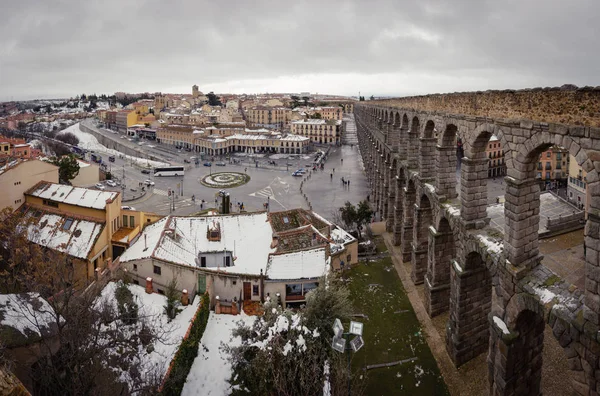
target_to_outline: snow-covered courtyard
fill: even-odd
[[[187,395],[220,396],[230,394],[230,386],[228,382],[231,375],[231,365],[227,359],[227,355],[219,350],[222,342],[232,346],[238,346],[242,343],[239,337],[233,338],[231,333],[239,321],[243,321],[247,325],[251,325],[257,316],[249,316],[242,312],[242,315],[217,315],[213,312],[210,313],[209,319],[199,347],[198,355],[193,364],[182,392],[183,396]]]

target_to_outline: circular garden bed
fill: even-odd
[[[232,172],[221,172],[217,173],[212,173],[211,175],[207,175],[200,180],[201,184],[207,187],[216,188],[231,188],[240,186],[250,181],[250,176],[244,173]]]

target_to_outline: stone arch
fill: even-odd
[[[455,237],[450,223],[445,217],[441,217],[435,228],[431,227],[429,230],[429,242],[427,262],[427,273],[425,278],[424,293],[424,297],[425,307],[430,317],[436,316],[448,310],[450,295],[450,270],[452,263],[456,255],[455,242]]]
[[[494,330],[490,335],[490,351],[488,363],[493,374],[490,379],[491,394],[508,395],[539,395],[542,375],[542,351],[544,340],[544,311],[539,301],[530,294],[526,293],[518,293],[513,296],[508,303],[504,320],[498,316],[490,315],[490,322]]]
[[[425,123],[422,135],[421,137],[426,138],[432,138],[434,137],[435,123],[434,121],[430,119]]]
[[[418,284],[423,283],[425,275],[427,271],[427,260],[429,236],[429,227],[433,224],[432,215],[432,206],[430,198],[423,192],[420,197],[418,203],[414,208],[414,218],[413,237],[411,263],[412,264],[411,277],[413,283]]]
[[[487,207],[488,160],[486,152],[490,139],[496,130],[495,124],[484,124],[473,132],[465,144],[465,157],[462,161],[461,167],[460,190],[460,197],[462,206],[461,215],[468,228],[482,228],[489,223],[489,218],[487,218]]]
[[[450,314],[447,329],[447,351],[457,367],[488,350],[489,326],[487,316],[491,309],[492,285],[492,277],[486,261],[478,251],[464,249],[468,253],[463,256],[459,255],[457,260],[453,260],[450,273],[451,285],[449,310]]]
[[[435,125],[434,121],[430,119],[425,124],[422,135],[418,138],[418,168],[422,179],[430,179],[435,177],[435,166],[436,164],[434,158],[435,153],[436,139],[434,136]]]
[[[409,168],[416,168],[418,165],[418,160],[419,156],[418,154],[419,146],[418,141],[420,129],[420,121],[418,116],[414,115],[412,118],[408,132],[408,143],[407,141],[408,149],[408,157],[407,159]]]
[[[439,143],[436,147],[435,165],[436,167],[436,185],[437,193],[444,196],[448,199],[454,198],[458,195],[456,175],[458,159],[457,156],[457,135],[458,129],[455,124],[449,122],[445,127],[440,137]]]

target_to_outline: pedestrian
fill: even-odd
[[[332,181],[333,175],[333,173],[330,173],[330,178]]]
[[[335,168],[333,168],[333,173],[335,173]]]
[[[341,164],[343,164],[343,157],[341,160]]]
[[[347,184],[348,182],[348,188],[350,184],[350,180],[348,180]]]

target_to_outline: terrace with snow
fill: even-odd
[[[155,291],[162,292],[173,278],[177,279],[180,285],[192,294],[208,291],[214,305],[218,296],[220,302],[263,301],[268,297],[280,297],[283,305],[303,302],[307,292],[315,288],[319,280],[333,265],[333,261],[357,262],[357,241],[338,227],[312,212],[300,209],[283,212],[188,217],[170,216],[146,227],[140,238],[121,256],[120,261],[131,273],[136,282],[145,284],[149,278]]]

